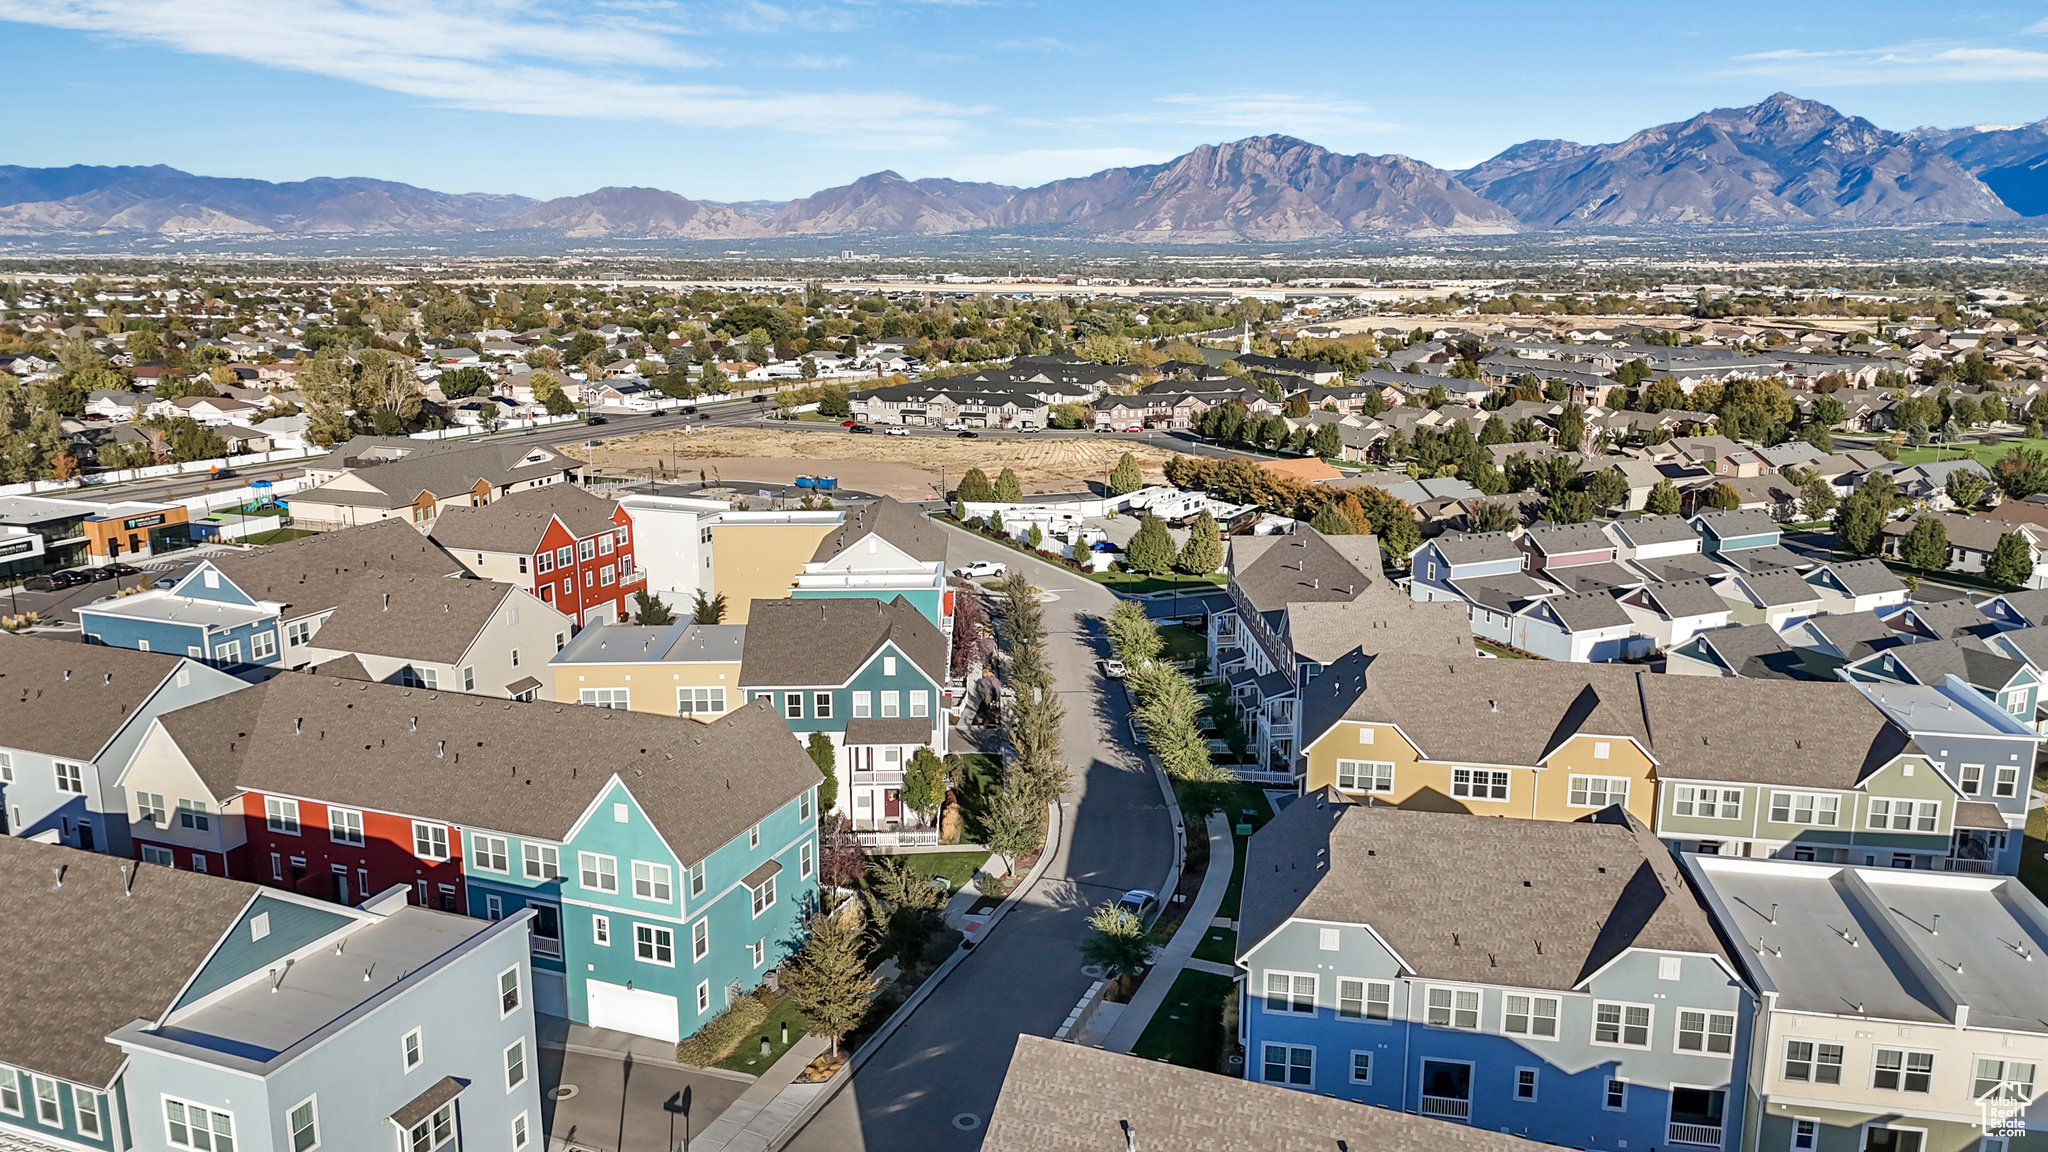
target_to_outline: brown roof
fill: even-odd
[[[325,649],[451,664],[460,660],[515,589],[512,585],[482,580],[463,580],[366,572],[344,584],[333,613],[313,637],[312,644]],[[561,615],[543,602],[531,598],[519,606],[529,611]]]
[[[828,561],[871,533],[877,534],[918,561],[945,563],[948,553],[948,539],[944,529],[919,510],[885,495],[872,505],[850,510],[840,526],[822,540],[811,558],[812,564]]]
[[[431,533],[434,540],[452,551],[466,550],[531,555],[536,551],[551,522],[558,519],[578,539],[592,537],[617,527],[612,518],[619,505],[570,484],[555,484],[505,495],[482,507],[459,506],[447,509],[437,518]]]
[[[184,657],[34,636],[0,638],[0,745],[81,761],[91,760],[112,740],[175,670]]]
[[[436,443],[405,438],[362,436],[336,446],[331,457],[376,492],[321,486],[295,498],[311,502],[399,508],[413,503],[424,490],[442,498],[473,490],[480,478],[499,488],[546,477],[565,477],[575,464],[554,448],[520,438],[497,441]],[[520,463],[530,452],[543,452],[547,458],[534,464]]]
[[[288,604],[287,619],[332,608],[341,602],[345,588],[366,571],[392,575],[446,576],[463,574],[464,569],[438,545],[403,521],[387,520],[261,548],[246,555],[222,555],[208,558],[239,588],[251,597]]]
[[[847,721],[843,741],[845,745],[927,744],[933,739],[933,719],[904,716],[893,718],[873,718],[851,719]]]
[[[1241,946],[1247,949],[1292,917],[1370,925],[1419,976],[1553,989],[1572,989],[1631,947],[1725,956],[1706,912],[1683,879],[1667,846],[1617,806],[1576,822],[1533,821],[1353,804],[1327,789],[1290,805],[1250,840],[1245,867]]]
[[[982,1152],[1120,1152],[1127,1147],[1125,1124],[1139,1149],[1179,1152],[1332,1152],[1341,1147],[1374,1152],[1535,1152],[1548,1146],[1518,1137],[1250,1081],[1028,1035],[1020,1035],[981,1144]]]
[[[253,884],[132,862],[14,837],[0,837],[0,919],[9,929],[0,935],[0,1013],[9,1023],[0,1032],[0,1062],[99,1088],[108,1084],[125,1059],[122,1051],[102,1038],[138,1018],[154,1020],[164,1014],[258,891]],[[126,869],[138,869],[128,899],[123,899]],[[53,890],[60,867],[63,884]]]
[[[885,602],[875,598],[844,598],[753,600],[750,605],[740,683],[748,686],[837,685],[847,682],[887,643],[893,643],[929,677],[942,684],[948,673],[946,640],[939,630],[901,595]]]
[[[409,1129],[432,1114],[437,1108],[460,1095],[467,1083],[452,1076],[444,1076],[389,1116],[402,1129]]]
[[[1377,584],[1348,601],[1295,603],[1288,606],[1288,636],[1295,652],[1304,659],[1326,664],[1358,649],[1374,655],[1393,653],[1426,654],[1448,659],[1471,654],[1472,647],[1468,608],[1457,601],[1415,601],[1390,586]]]
[[[1233,540],[1229,577],[1257,612],[1272,612],[1294,603],[1348,601],[1382,579],[1377,538],[1371,535],[1329,536],[1304,526],[1293,534],[1263,538],[1272,542],[1246,549],[1243,537]]]
[[[542,702],[526,703],[286,672],[257,687],[165,715],[162,722],[216,798],[252,788],[556,840],[562,840],[611,776],[619,776],[683,861],[700,860],[818,781],[817,769],[772,708],[749,702],[708,724],[678,723],[674,717]]]

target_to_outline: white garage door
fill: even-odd
[[[673,996],[590,980],[585,982],[590,1027],[615,1030],[671,1042],[679,1041],[678,1001]]]

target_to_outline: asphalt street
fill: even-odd
[[[978,1148],[1019,1033],[1050,1036],[1090,986],[1077,948],[1089,909],[1131,888],[1159,888],[1172,864],[1172,828],[1156,780],[1124,742],[1126,706],[1123,692],[1104,692],[1097,662],[1108,653],[1098,620],[1113,609],[1116,598],[1105,589],[1059,567],[1036,565],[1016,552],[954,529],[948,567],[978,558],[1023,565],[1035,583],[1059,598],[1044,606],[1056,679],[1069,707],[1064,739],[1075,782],[1063,801],[1066,831],[1062,844],[1035,887],[788,1146],[797,1152],[846,1152],[850,1150],[964,1152]]]

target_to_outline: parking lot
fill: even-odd
[[[0,610],[12,616],[34,612],[40,621],[77,624],[76,608],[113,595],[118,589],[135,587],[146,575],[157,578],[174,577],[197,563],[198,556],[186,555],[154,561],[137,566],[142,570],[137,574],[102,580],[93,580],[58,591],[32,591],[17,583],[0,592]]]

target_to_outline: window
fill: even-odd
[[[303,646],[309,641],[311,629],[310,623],[302,621],[291,624],[287,627],[287,644],[292,647]]]
[[[232,1115],[186,1102],[164,1097],[168,1144],[174,1147],[193,1149],[199,1152],[236,1152]]]
[[[144,862],[166,867],[175,867],[175,858],[171,849],[150,845],[143,845],[141,851]]]
[[[574,553],[573,546],[565,546],[555,550],[555,560],[558,567],[566,568],[574,564]]]
[[[518,1087],[526,1078],[526,1061],[523,1038],[516,1041],[505,1050],[504,1057],[506,1088],[508,1092]]]
[[[633,894],[638,898],[668,903],[673,901],[672,884],[672,870],[669,865],[634,861],[632,865]]]
[[[693,961],[701,961],[708,953],[708,918],[696,922],[691,928],[691,948]]]
[[[550,550],[545,550],[538,553],[534,558],[534,574],[548,574],[554,570],[554,553]]]
[[[616,580],[615,565],[607,563],[597,570],[600,585],[607,586],[614,584]]]
[[[80,795],[84,794],[82,766],[59,762],[54,765],[57,792]]]
[[[516,966],[502,971],[499,978],[501,1018],[517,1010],[521,1002],[521,994],[519,970]]]
[[[883,675],[887,677],[895,677],[898,673],[898,661],[896,656],[883,656]]]
[[[1266,1012],[1314,1013],[1316,1006],[1316,991],[1317,977],[1310,975],[1300,975],[1269,970],[1266,975]]]
[[[472,854],[472,865],[479,870],[500,873],[509,873],[508,844],[506,838],[470,833],[469,838]]]
[[[587,890],[616,893],[618,889],[617,883],[616,862],[615,857],[586,852],[578,852],[580,886]]]
[[[807,790],[798,798],[798,817],[800,822],[809,822],[812,818],[812,793]]]
[[[402,1037],[402,1059],[404,1071],[408,1072],[418,1067],[423,1062],[423,1041],[421,1029],[415,1028]]]
[[[1469,1119],[1473,1065],[1467,1061],[1427,1060],[1422,1061],[1421,1114],[1461,1120]]]
[[[610,942],[610,932],[609,917],[604,915],[592,915],[593,942],[598,945],[608,947]]]
[[[1338,760],[1337,765],[1337,785],[1340,790],[1355,792],[1392,792],[1394,767],[1393,763],[1346,760]]]
[[[1533,1101],[1537,1100],[1538,1069],[1519,1066],[1515,1071],[1514,1098],[1519,1101]]]
[[[1426,1021],[1433,1026],[1475,1029],[1479,1028],[1480,994],[1477,990],[1432,987],[1427,990]]]
[[[438,690],[438,672],[434,669],[421,669],[409,664],[400,668],[400,682],[404,686],[429,690]]]
[[[523,869],[525,877],[529,879],[553,880],[560,878],[558,849],[552,846],[538,845],[530,842],[522,844]]]
[[[309,1152],[319,1144],[316,1098],[310,1098],[293,1107],[288,1113],[287,1120],[290,1152]]]
[[[180,827],[200,831],[207,831],[210,827],[210,818],[208,806],[205,801],[198,801],[180,798],[177,805]]]
[[[432,1152],[453,1140],[453,1102],[441,1106],[426,1119],[419,1122],[407,1133],[407,1152]]]
[[[1363,1085],[1371,1083],[1372,1053],[1367,1051],[1353,1050],[1351,1054],[1351,1062],[1350,1083]]]
[[[1992,1099],[2022,1104],[2032,1100],[2036,1067],[2034,1063],[1978,1057],[1972,1087],[1972,1097],[1979,1100]]]
[[[0,1111],[18,1116],[23,1114],[23,1105],[18,1074],[12,1069],[0,1067]]]
[[[1390,1018],[1391,983],[1341,979],[1338,982],[1338,1014],[1340,1018],[1385,1020]]]
[[[1790,1147],[1792,1152],[1816,1152],[1818,1144],[1819,1121],[1811,1119],[1794,1119]]]
[[[709,1010],[710,1004],[709,986],[708,981],[700,981],[696,990],[696,1009],[699,1015]]]
[[[1674,791],[1673,815],[1728,819],[1740,819],[1742,792],[1738,789],[1721,789],[1706,787],[1678,786]]]
[[[1568,779],[1568,806],[1602,808],[1611,805],[1626,805],[1629,781],[1625,778],[1571,775]]]
[[[214,657],[217,662],[229,664],[241,662],[241,645],[239,639],[214,644]]]
[[[475,688],[475,671],[473,667],[466,666],[461,669],[462,687],[463,692],[473,692]],[[516,666],[516,648],[514,652]]]
[[[167,823],[167,812],[164,797],[161,793],[137,792],[137,821],[148,822],[160,827]]]
[[[674,966],[673,931],[667,928],[635,923],[634,927],[636,959],[643,962]]]
[[[1559,1000],[1553,997],[1510,994],[1504,997],[1503,1031],[1508,1034],[1555,1038],[1557,1034]]]
[[[1926,1133],[1924,1129],[1913,1129],[1895,1128],[1880,1124],[1873,1124],[1865,1127],[1864,1134],[1863,1152],[1922,1152]]]
[[[756,918],[776,903],[776,892],[775,879],[771,875],[759,887],[750,889],[752,898],[752,915]]]
[[[1308,1086],[1313,1084],[1313,1063],[1314,1053],[1312,1048],[1277,1044],[1264,1044],[1263,1049],[1263,1079],[1267,1082]]]
[[[1504,770],[1464,769],[1453,769],[1452,791],[1453,797],[1487,800],[1507,800],[1509,792],[1509,773]]]
[[[1649,1047],[1652,1011],[1649,1006],[1604,1002],[1596,1002],[1593,1042],[1598,1044],[1643,1048]]]
[[[485,911],[487,920],[495,922],[503,919],[503,905],[501,897],[495,894],[485,894]]]
[[[294,800],[266,796],[265,803],[266,825],[267,831],[297,836],[300,832],[300,825],[298,803]]]
[[[807,879],[811,876],[814,866],[813,846],[807,842],[799,845],[799,879]]]
[[[900,692],[896,690],[885,690],[880,693],[881,699],[881,717],[886,718],[896,718],[900,716]]]
[[[748,945],[751,966],[757,968],[761,967],[765,962],[765,938],[761,938]]]
[[[2014,766],[1999,766],[1995,772],[1994,797],[2009,798],[2017,795],[2019,775],[2019,769]]]
[[[868,691],[852,691],[852,718],[872,718],[872,693]]]
[[[263,660],[273,658],[277,650],[275,630],[262,630],[250,636],[251,660]]]
[[[701,863],[690,870],[689,875],[689,895],[695,897],[703,895],[706,889],[706,877],[705,864]]]
[[[813,717],[820,720],[832,718],[832,694],[828,691],[814,693],[812,702],[813,708]]]
[[[799,720],[804,717],[804,693],[792,691],[784,694],[784,714],[786,719]]]
[[[579,560],[587,561],[595,558],[596,552],[596,542],[594,538],[579,541],[577,545],[577,556]]]
[[[328,827],[331,841],[359,847],[364,845],[363,817],[359,811],[331,807],[328,810]]]
[[[725,690],[721,687],[704,688],[678,688],[678,715],[690,716],[702,714],[715,715],[725,712]]]
[[[1961,764],[1959,768],[1959,789],[1964,795],[1976,796],[1981,794],[1983,771],[1983,764]]]
[[[525,1148],[530,1140],[529,1113],[522,1112],[513,1118],[512,1125],[512,1145],[515,1152]]]
[[[1777,823],[1789,823],[1824,826],[1835,826],[1838,822],[1840,796],[1796,793],[1773,792],[1771,798],[1770,821]]]
[[[930,694],[928,690],[912,690],[909,694],[909,715],[914,718],[928,717],[930,713]]]
[[[1731,1054],[1735,1029],[1735,1018],[1733,1014],[1685,1009],[1679,1009],[1677,1051],[1716,1054]]]
[[[413,826],[415,854],[424,859],[439,861],[450,858],[447,826],[414,821]]]
[[[748,835],[748,844],[750,849],[759,847],[760,841],[760,828],[758,823],[750,827]]]
[[[1627,1081],[1617,1078],[1609,1078],[1606,1083],[1604,1102],[1604,1107],[1609,1110],[1624,1111],[1626,1103],[1626,1093]]]
[[[1879,1048],[1876,1055],[1872,1086],[1877,1089],[1922,1093],[1930,1092],[1934,1057],[1932,1053]]]
[[[1923,802],[1916,805],[1913,801],[1872,799],[1869,804],[1868,824],[1870,828],[1931,832],[1937,830],[1940,810],[1939,802]]]
[[[629,690],[625,688],[587,688],[579,690],[579,704],[622,710],[629,709]]]
[[[1665,981],[1678,981],[1682,979],[1683,967],[1682,958],[1677,956],[1659,956],[1658,961],[1658,979]]]

